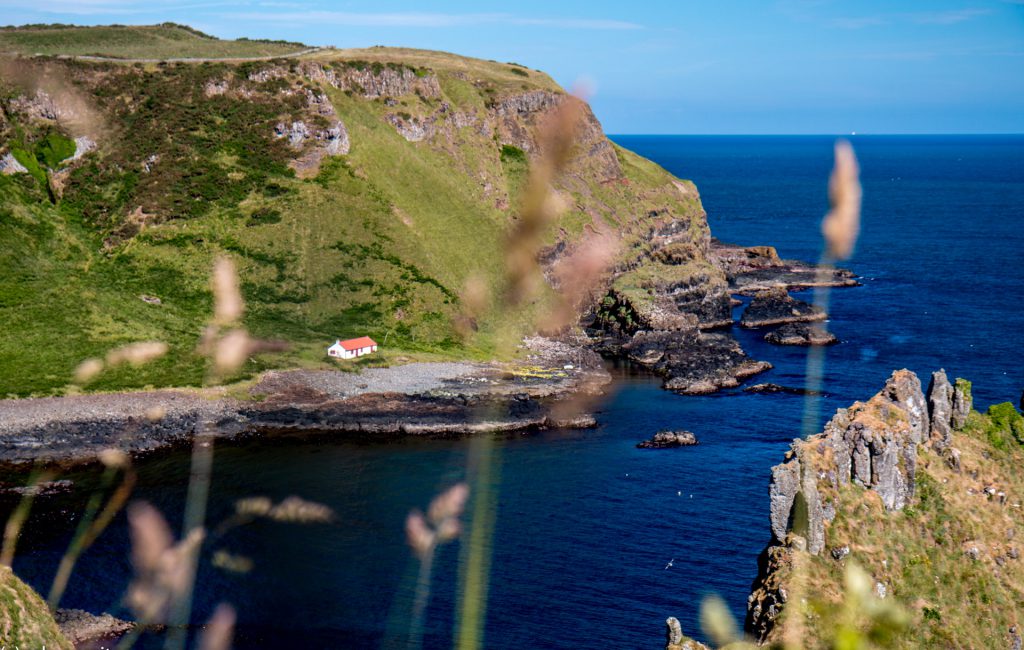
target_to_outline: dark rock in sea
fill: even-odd
[[[779,287],[792,290],[820,286],[840,287],[859,286],[856,275],[848,270],[817,266],[799,261],[780,259],[774,247],[768,246],[744,247],[725,243],[712,239],[711,254],[725,273],[731,290],[735,293],[750,295],[769,288]]]
[[[823,346],[838,343],[838,338],[819,324],[797,323],[787,323],[765,335],[764,340],[777,345],[810,346]]]
[[[724,388],[734,388],[744,379],[772,368],[771,363],[750,359],[731,335],[722,333],[701,333],[694,338],[678,340],[666,348],[664,356],[653,368],[654,372],[665,378],[664,387],[669,390],[683,394],[696,395],[710,394]]]
[[[798,395],[822,395],[821,391],[810,390],[805,388],[801,388],[784,386],[772,383],[762,383],[744,388],[744,392],[772,394],[770,393],[784,393]]]
[[[740,321],[741,327],[754,328],[787,323],[817,321],[826,319],[827,315],[821,308],[793,298],[788,293],[785,288],[779,287],[759,292],[744,311]]]
[[[649,440],[643,441],[637,444],[637,448],[657,449],[696,445],[698,442],[694,434],[688,431],[681,430],[677,431],[662,431],[657,433]]]
[[[679,330],[639,331],[626,341],[607,337],[596,343],[595,348],[605,354],[624,357],[664,378],[664,388],[684,394],[702,395],[712,393],[722,388],[737,387],[741,380],[773,367],[766,362],[751,360],[729,333],[701,331],[695,323],[688,328]]]

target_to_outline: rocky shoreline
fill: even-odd
[[[509,432],[561,427],[582,429],[596,424],[585,408],[586,396],[599,394],[611,379],[599,355],[574,343],[532,337],[525,342],[525,359],[515,363],[413,363],[397,367],[367,369],[362,372],[296,370],[267,372],[240,398],[221,388],[164,390],[9,400],[0,400],[0,463],[15,466],[31,464],[73,464],[93,461],[101,450],[113,447],[134,455],[188,443],[202,433],[222,439],[301,432],[340,435],[413,435],[454,436],[488,432]]]
[[[745,328],[760,328],[782,325],[779,329],[766,334],[765,340],[782,345],[829,345],[839,341],[822,327],[808,324],[827,320],[827,314],[819,307],[792,297],[788,292],[817,286],[848,287],[860,285],[851,271],[779,258],[774,248],[769,246],[741,247],[711,239],[707,246],[707,257],[723,275],[715,292],[709,289],[696,304],[690,293],[677,286],[652,285],[640,304],[635,296],[611,290],[583,321],[592,349],[607,357],[628,360],[662,377],[665,390],[688,395],[703,395],[738,386],[744,380],[772,368],[772,363],[750,358],[728,329],[736,324]],[[753,296],[737,323],[730,315],[732,308],[743,304],[736,296]],[[672,246],[671,238],[666,244],[655,237],[654,246]]]

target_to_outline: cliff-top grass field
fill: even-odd
[[[265,41],[244,39],[234,40],[218,39],[186,26],[171,23],[149,26],[108,26],[86,27],[59,24],[0,27],[0,53],[12,53],[28,56],[38,55],[95,56],[127,59],[269,57],[286,55],[307,49],[304,44],[279,41]]]

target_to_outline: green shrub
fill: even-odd
[[[75,141],[55,131],[51,131],[47,136],[37,143],[35,149],[35,157],[42,164],[51,169],[55,169],[59,166],[61,162],[73,156],[77,147]]]
[[[255,210],[250,216],[246,224],[248,226],[265,225],[278,223],[282,220],[282,216],[279,210],[273,208],[263,207]]]
[[[506,144],[501,146],[500,155],[502,163],[517,163],[526,164],[527,160],[527,155],[523,150],[513,145]]]
[[[1005,443],[1005,434],[1009,433],[1019,444],[1024,444],[1024,418],[1009,401],[990,406],[987,413],[991,421],[986,430],[987,435],[994,446],[1001,449]]]

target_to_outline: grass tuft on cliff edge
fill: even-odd
[[[73,646],[61,633],[45,602],[34,590],[16,577],[9,567],[0,565],[0,643],[9,648],[44,648],[58,650],[72,650]]]

